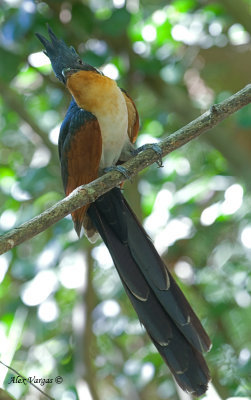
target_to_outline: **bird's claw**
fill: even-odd
[[[159,168],[162,167],[163,167],[162,156],[162,150],[160,146],[156,143],[151,143],[153,144],[146,144],[138,148],[133,150],[133,155],[136,155],[145,150],[150,149],[154,151],[159,157],[157,161],[156,162]]]
[[[126,168],[123,167],[118,165],[114,165],[116,166],[111,166],[104,169],[104,171],[105,173],[113,171],[117,171],[121,173],[126,179],[130,179],[130,176]]]

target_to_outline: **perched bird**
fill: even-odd
[[[201,352],[210,350],[211,341],[188,302],[160,257],[146,233],[121,193],[120,188],[114,188],[91,204],[80,208],[71,214],[78,236],[83,227],[88,238],[94,242],[99,232],[111,255],[126,292],[139,318],[157,349],[168,366],[180,387],[196,396],[202,395],[206,391],[210,377],[207,365]],[[38,38],[45,47],[45,54],[49,57],[56,76],[66,87],[72,95],[72,100],[61,127],[59,139],[59,153],[63,183],[66,195],[70,194],[77,187],[90,182],[102,174],[106,168],[115,167],[133,155],[133,146],[139,130],[139,118],[135,104],[128,94],[117,86],[115,81],[103,75],[100,71],[81,60],[77,52],[55,36],[52,30],[48,27],[50,41],[38,33]]]

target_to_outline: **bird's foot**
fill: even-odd
[[[126,179],[130,179],[130,176],[126,168],[123,167],[118,165],[114,165],[116,166],[111,166],[104,169],[104,171],[105,173],[113,171],[117,171],[121,173]]]
[[[158,159],[156,162],[158,166],[159,167],[163,167],[162,156],[162,150],[160,146],[156,143],[151,143],[153,144],[146,144],[138,148],[133,150],[132,153],[134,155],[136,155],[145,150],[149,149],[153,150],[157,155],[158,153]]]

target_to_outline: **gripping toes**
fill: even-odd
[[[162,158],[162,150],[160,146],[156,143],[151,143],[153,144],[146,144],[134,150],[133,151],[133,155],[136,155],[145,150],[150,149],[154,151],[158,156],[158,160],[156,162],[158,166],[159,167],[163,167]]]
[[[121,173],[126,179],[130,179],[130,176],[126,168],[125,168],[121,166],[111,166],[104,169],[104,171],[105,173],[113,171],[117,171]]]

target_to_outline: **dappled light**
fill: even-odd
[[[41,67],[45,65],[50,65],[50,62],[47,56],[42,52],[35,52],[37,53],[33,53],[28,56],[28,60],[31,66],[35,67],[36,68]]]
[[[29,306],[33,306],[41,304],[45,300],[53,293],[57,286],[57,279],[54,272],[48,270],[46,271],[42,271],[37,274],[35,278],[28,282],[24,284],[21,290],[21,296],[23,303]]]
[[[75,253],[73,254],[65,255],[59,264],[59,279],[61,283],[64,287],[69,289],[78,288],[84,288],[86,284],[86,264],[82,254],[80,253]]]
[[[51,322],[55,320],[58,316],[59,312],[57,304],[55,301],[48,299],[41,303],[38,309],[38,316],[41,321],[46,322]]]
[[[242,230],[241,235],[241,240],[243,244],[247,249],[251,249],[251,226],[247,226]]]
[[[119,78],[119,72],[117,68],[114,64],[108,64],[102,68],[102,72],[107,76],[110,78],[115,80]]]
[[[195,279],[195,275],[192,267],[190,263],[184,260],[181,260],[176,263],[174,267],[176,275],[184,282],[189,285],[189,284],[193,284]]]

